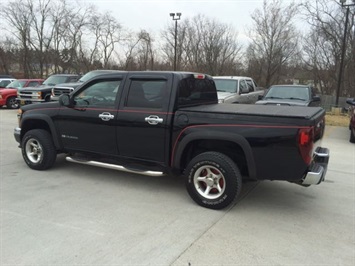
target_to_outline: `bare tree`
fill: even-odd
[[[202,15],[197,15],[191,19],[187,19],[179,23],[177,42],[177,65],[179,70],[189,70],[209,73],[212,75],[217,75],[236,74],[241,47],[237,42],[237,35],[231,26],[219,22]],[[175,29],[171,26],[162,32],[162,36],[165,42],[163,46],[163,50],[169,63],[173,61],[174,55],[174,38]]]
[[[332,88],[335,88],[337,76],[336,72],[336,65],[333,59],[337,58],[336,55],[332,54],[333,46],[326,40],[324,40],[324,36],[319,30],[313,29],[306,37],[303,47],[304,57],[304,61],[306,69],[311,73],[314,81],[315,86],[319,89],[322,94],[331,94]]]
[[[67,29],[63,43],[64,45],[64,49],[67,51],[66,55],[66,59],[67,64],[63,66],[66,71],[70,71],[70,69],[75,69],[76,72],[80,72],[82,65],[86,66],[91,63],[87,63],[87,57],[86,48],[90,45],[86,43],[90,42],[90,37],[86,42],[85,38],[87,33],[89,33],[89,27],[91,19],[91,15],[95,13],[95,7],[91,6],[79,6],[73,9],[69,12],[70,20],[66,23]]]
[[[151,34],[144,30],[142,30],[137,33],[129,32],[126,33],[123,39],[122,48],[123,54],[119,55],[119,57],[123,57],[123,63],[122,68],[126,70],[145,70],[149,69],[151,70],[155,69],[155,58],[156,54],[153,48],[153,44],[154,40]]]
[[[176,40],[177,38],[176,47],[176,53],[177,63],[176,61],[177,70],[185,70],[189,68],[187,60],[186,50],[185,49],[188,42],[187,36],[187,32],[190,24],[189,18],[182,20],[177,24],[177,33]],[[163,57],[168,65],[168,69],[173,69],[175,57],[175,23],[168,25],[166,29],[162,31],[161,36],[164,42],[162,46]]]
[[[53,31],[53,36],[51,45],[51,49],[49,53],[49,59],[54,65],[54,69],[56,73],[60,72],[60,67],[62,60],[61,50],[63,49],[63,45],[67,30],[67,21],[70,20],[70,14],[68,6],[66,0],[59,0],[53,4],[53,7],[51,11],[51,18],[49,27],[51,27]],[[49,71],[49,64],[44,68],[46,68],[45,72],[48,73]]]
[[[151,34],[144,30],[141,30],[138,35],[138,40],[139,38],[140,42],[138,45],[138,49],[137,53],[138,57],[138,61],[139,69],[142,70],[149,70],[147,69],[153,70],[154,68],[154,63],[155,55],[153,51],[153,43],[154,41],[151,35]]]
[[[29,41],[31,48],[35,51],[36,57],[35,57],[37,62],[32,61],[38,66],[40,77],[43,77],[44,66],[48,63],[47,56],[48,58],[48,51],[51,44],[54,32],[49,26],[50,14],[52,8],[51,3],[54,1],[50,0],[37,0],[37,2],[28,0],[28,1],[23,3],[29,10],[32,17],[31,30],[32,34],[30,39],[29,37]]]
[[[281,0],[276,0],[268,1],[264,0],[262,9],[256,9],[252,15],[252,18],[254,25],[250,31],[250,35],[252,42],[248,49],[250,60],[253,60],[253,64],[259,65],[258,66],[259,71],[262,70],[262,83],[266,86],[279,82],[282,74],[283,67],[288,64],[299,51],[298,46],[299,33],[297,32],[293,22],[298,11],[298,6],[293,3],[283,7]]]
[[[3,7],[2,12],[3,18],[7,20],[11,34],[15,38],[19,41],[22,61],[20,64],[23,68],[24,76],[27,77],[34,75],[33,69],[38,70],[40,76],[45,76],[53,72],[80,72],[84,64],[88,61],[86,57],[87,47],[92,44],[89,32],[89,26],[92,15],[95,13],[92,5],[85,5],[78,2],[63,0],[14,0]],[[110,55],[106,46],[104,57],[107,61]]]
[[[91,59],[95,54],[100,56],[99,60],[102,59],[104,68],[107,68],[110,59],[115,49],[115,46],[120,42],[121,38],[121,26],[113,16],[109,13],[105,13],[104,15],[94,15],[91,20],[91,30],[95,36],[93,49],[91,51]]]
[[[136,64],[135,60],[136,54],[136,48],[138,44],[140,41],[139,34],[137,38],[131,36],[135,36],[134,33],[129,32],[129,33],[125,34],[128,35],[124,38],[122,46],[123,56],[123,62],[122,68],[126,70],[132,70],[136,69]],[[121,55],[116,52],[117,56],[120,57],[120,56]]]
[[[337,83],[339,79],[339,72],[342,48],[342,44],[345,22],[345,10],[335,1],[319,0],[307,1],[303,6],[306,19],[311,27],[311,31],[304,43],[305,63],[307,67],[311,72],[318,86],[324,94],[331,94],[335,95],[337,90]],[[354,36],[354,13],[349,21],[347,36],[347,41],[346,45],[347,49],[344,60],[344,73],[341,94],[345,96],[355,95],[355,78],[353,74],[355,70],[355,64],[354,51],[355,47]]]
[[[18,40],[21,45],[20,47],[22,55],[22,60],[21,64],[23,68],[24,76],[29,77],[31,72],[30,63],[30,44],[29,42],[30,38],[31,26],[33,17],[30,10],[24,5],[22,0],[15,0],[10,2],[1,9],[1,13],[3,17],[8,23],[8,30],[15,29],[12,33],[12,36]]]
[[[0,43],[0,73],[3,73],[10,74],[11,68],[13,62],[17,62],[18,58],[16,58],[16,51],[18,51],[19,50],[16,41],[8,37]]]

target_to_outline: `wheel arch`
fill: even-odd
[[[38,115],[34,116],[30,115],[22,119],[21,124],[21,135],[20,137],[21,141],[26,132],[33,129],[43,129],[47,131],[51,134],[53,142],[57,150],[61,149],[61,145],[58,140],[58,135],[55,129],[54,125],[52,121],[48,116],[44,115]]]
[[[238,134],[227,133],[223,132],[209,131],[205,131],[201,132],[196,132],[190,133],[182,139],[179,143],[173,158],[172,164],[173,168],[183,170],[191,159],[202,152],[211,151],[220,152],[230,157],[242,170],[244,165],[246,167],[242,173],[248,175],[252,179],[256,179],[256,168],[252,150],[247,140],[242,136]],[[208,147],[202,148],[205,144]]]
[[[44,97],[42,98],[47,102],[51,101],[50,100],[51,93],[49,92],[50,93],[45,93]]]

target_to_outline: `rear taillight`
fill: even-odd
[[[301,155],[305,163],[308,165],[310,164],[312,160],[313,144],[313,128],[301,128],[303,129],[299,129],[298,136],[298,144]]]

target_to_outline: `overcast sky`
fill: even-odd
[[[124,27],[137,31],[144,29],[149,31],[157,35],[165,28],[168,23],[174,23],[168,13],[182,12],[181,20],[192,17],[198,14],[203,14],[210,18],[214,18],[220,22],[230,24],[238,33],[239,40],[245,43],[248,29],[253,25],[249,15],[257,8],[262,9],[263,0],[80,0],[87,3],[92,3],[97,6],[101,12],[110,11]],[[292,1],[290,0],[283,0],[284,5]]]

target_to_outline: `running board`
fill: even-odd
[[[138,174],[150,176],[163,176],[166,175],[162,172],[156,171],[142,171],[129,169],[119,165],[112,164],[99,162],[98,161],[94,161],[88,160],[90,161],[80,159],[76,159],[72,157],[68,156],[67,155],[66,160],[70,162],[99,167],[116,170],[123,171],[125,172]]]

